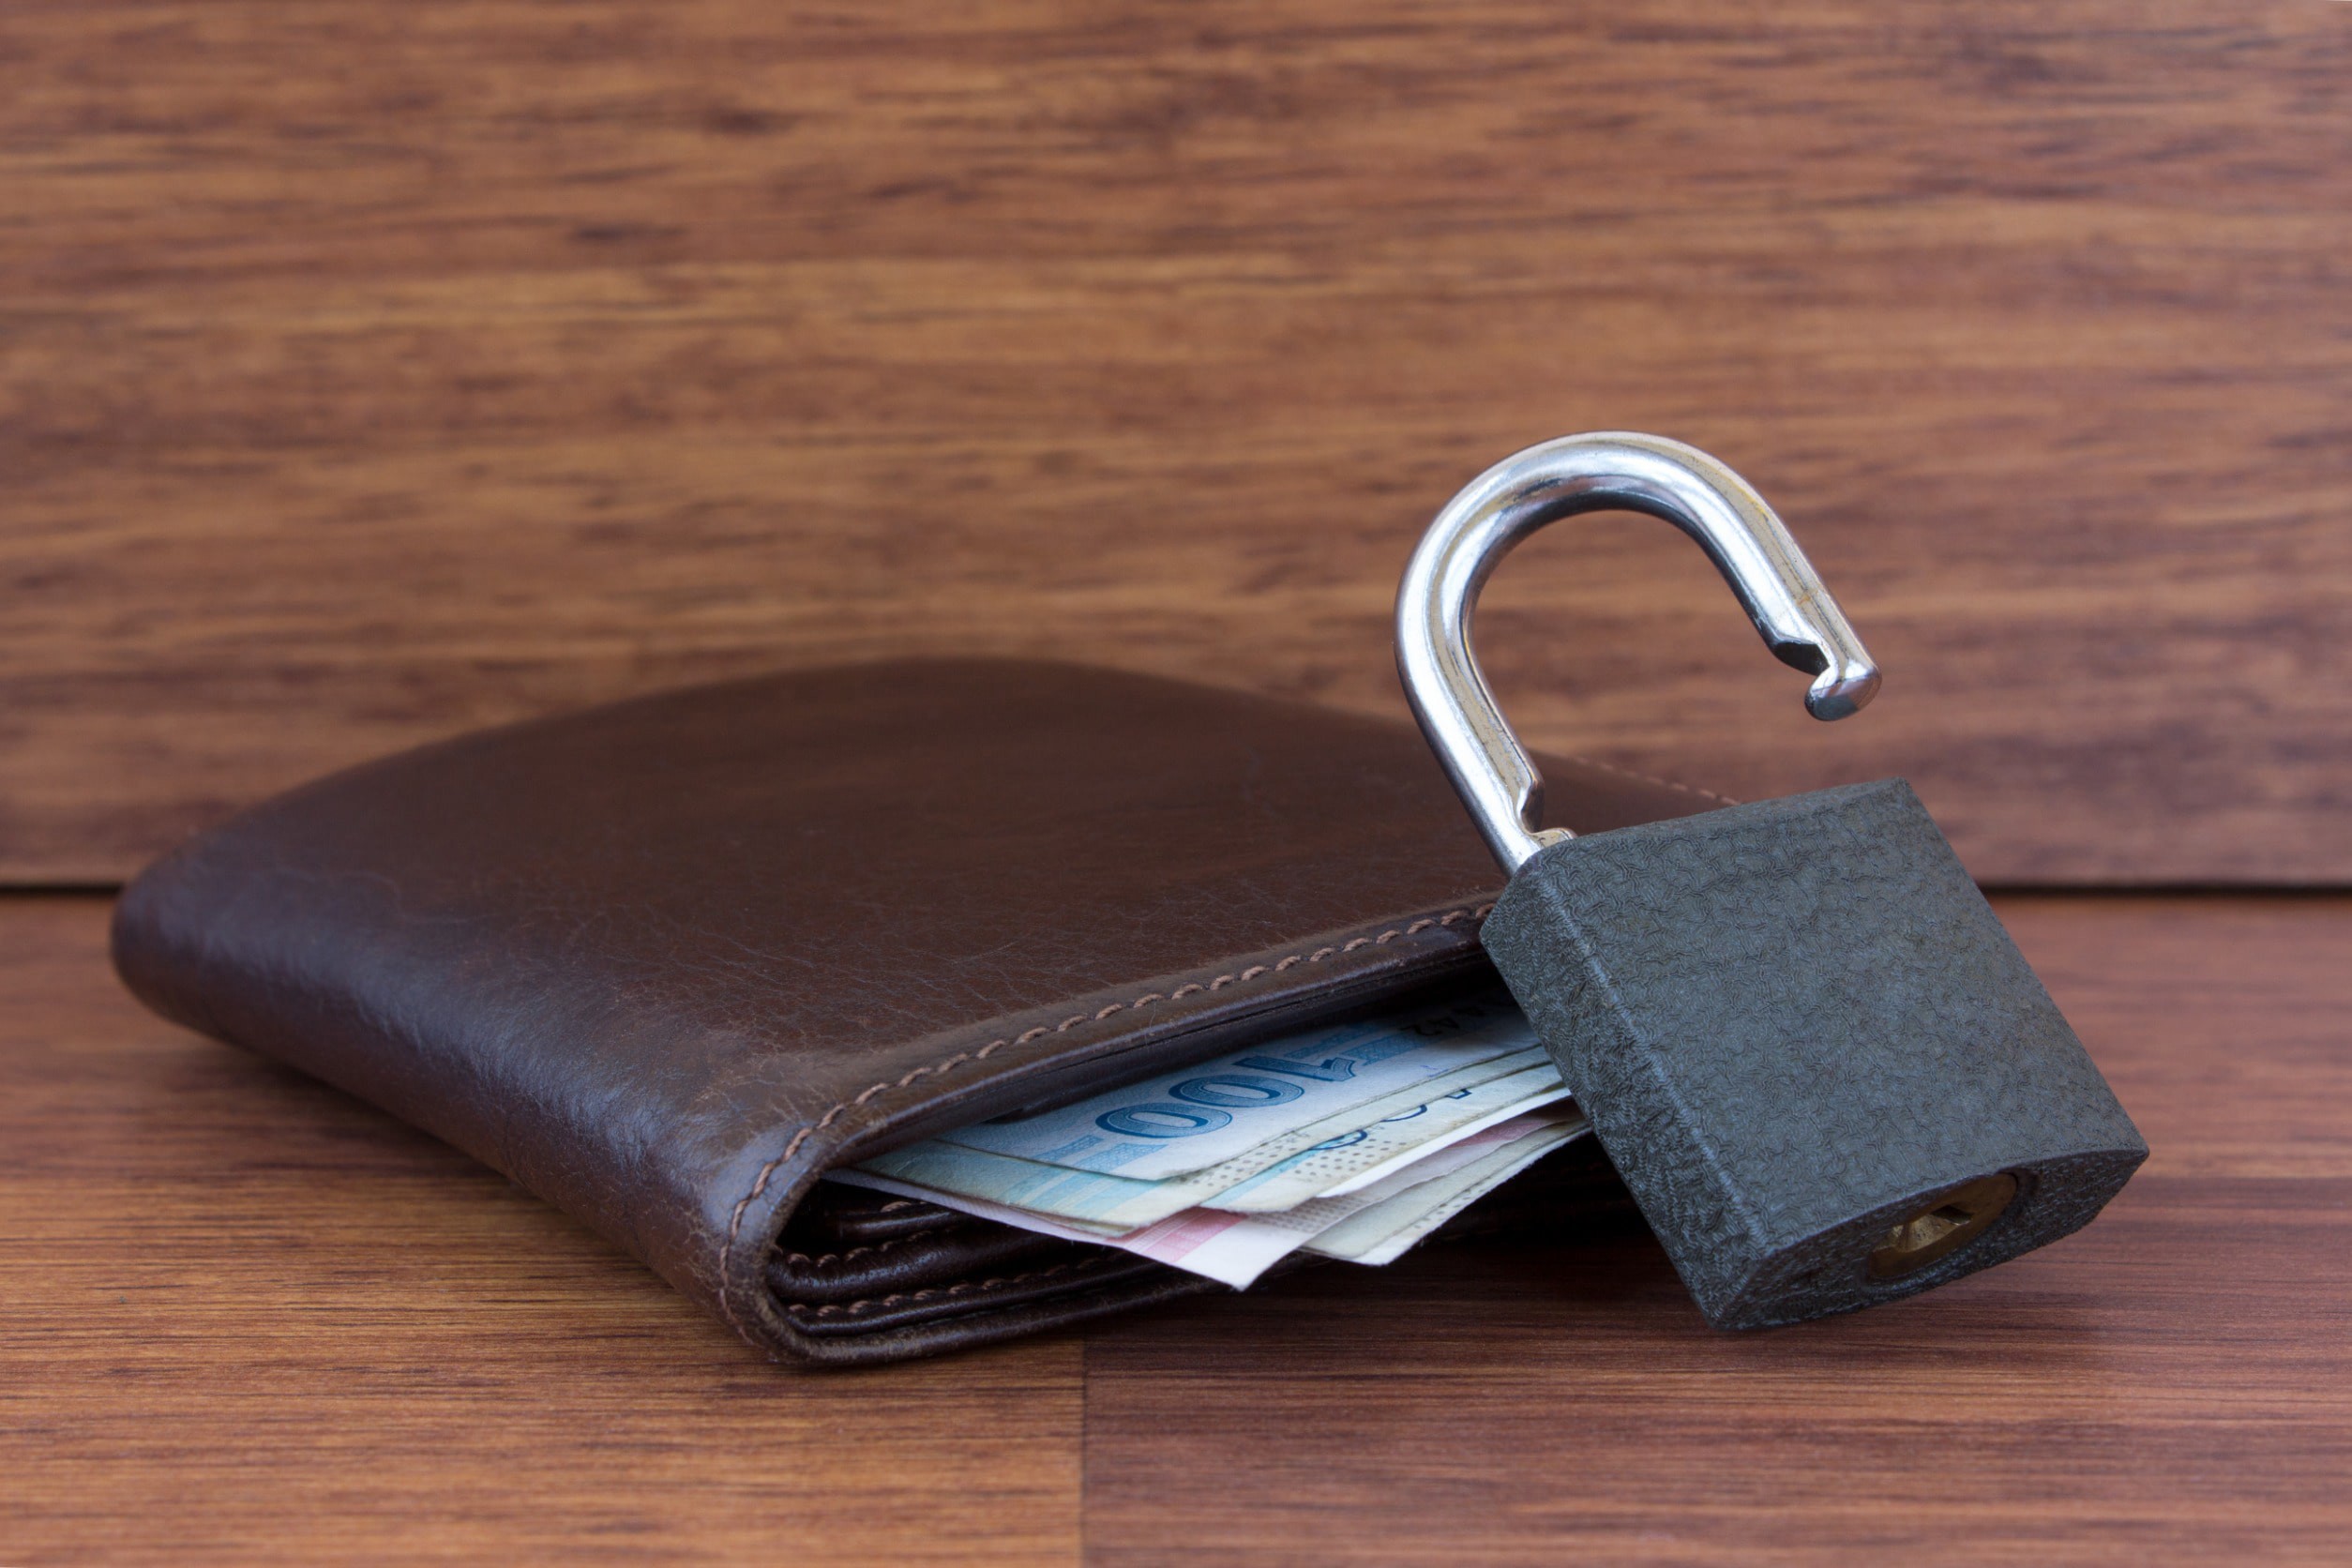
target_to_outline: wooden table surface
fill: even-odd
[[[2352,1559],[2352,897],[2005,897],[1998,905],[2150,1138],[2154,1157],[2104,1217],[2076,1238],[1924,1298],[1853,1318],[1736,1338],[1705,1331],[1648,1239],[1461,1244],[1372,1273],[1333,1266],[1271,1288],[949,1359],[857,1374],[812,1375],[769,1365],[641,1268],[471,1161],[333,1090],[150,1018],[115,988],[103,960],[104,900],[68,896],[0,898],[0,1563],[654,1560],[784,1563],[2336,1562]]]

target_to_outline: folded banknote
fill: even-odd
[[[1372,1021],[1301,1033],[1033,1115],[976,1123],[870,1159],[829,1179],[900,1194],[1040,1233],[1112,1246],[1241,1287],[1297,1250],[1373,1265],[1386,1263],[1544,1155],[1589,1130],[1551,1062],[1509,998],[1491,992]]]

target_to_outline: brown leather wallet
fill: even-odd
[[[1400,723],[1138,675],[1040,663],[970,660],[867,664],[691,688],[462,737],[333,776],[254,808],[149,867],[123,896],[114,925],[116,967],[138,996],[170,1018],[293,1063],[447,1139],[594,1227],[768,1350],[816,1363],[871,1363],[988,1341],[1217,1286],[1104,1247],[1056,1241],[818,1180],[826,1170],[964,1123],[1065,1100],[1259,1038],[1487,974],[1476,931],[1500,878],[1419,735]],[[1721,799],[1586,761],[1545,759],[1554,821],[1589,832],[1710,808]],[[1492,1224],[1607,1205],[1607,1171],[1589,1151],[1547,1163],[1470,1213]]]

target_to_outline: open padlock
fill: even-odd
[[[1806,704],[1817,718],[1847,717],[1877,692],[1878,672],[1781,520],[1737,475],[1695,448],[1650,435],[1606,433],[1567,437],[1522,451],[1475,479],[1438,515],[1405,572],[1396,611],[1399,671],[1416,716],[1509,878],[1482,939],[1708,1320],[1719,1328],[1760,1327],[1866,1306],[1918,1292],[2042,1245],[2088,1223],[2147,1156],[2146,1143],[1907,784],[1898,779],[1819,791],[1590,836],[1539,829],[1542,780],[1503,720],[1470,651],[1470,620],[1480,588],[1506,550],[1550,520],[1599,508],[1646,512],[1677,524],[1708,550],[1777,657],[1814,675]]]

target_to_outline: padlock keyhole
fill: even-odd
[[[2019,1190],[2015,1178],[2005,1173],[1980,1179],[1937,1198],[1922,1209],[1892,1227],[1883,1244],[1870,1255],[1869,1273],[1877,1279],[1905,1275],[1946,1257],[1984,1232],[2010,1206]]]

